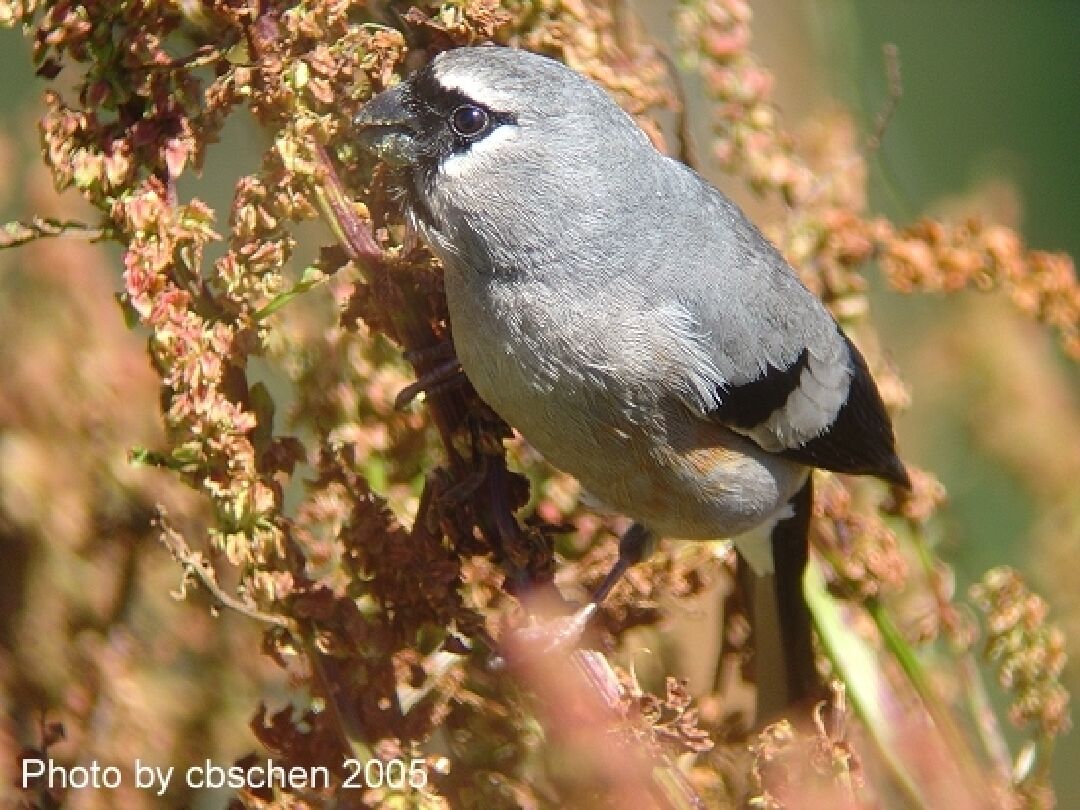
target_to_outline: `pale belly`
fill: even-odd
[[[537,337],[478,308],[448,279],[447,288],[457,352],[463,368],[481,397],[553,465],[575,477],[590,494],[608,508],[636,520],[663,536],[696,539],[728,537],[745,532],[775,517],[804,482],[807,468],[757,450],[747,439],[694,414],[680,402],[658,395],[658,386],[639,380],[634,385],[567,359],[557,362],[537,345]]]
[[[616,427],[607,418],[597,418],[597,409],[584,413],[555,396],[550,408],[522,409],[493,405],[550,463],[577,478],[590,495],[610,510],[630,517],[663,536],[690,539],[709,539],[739,535],[765,523],[781,512],[805,479],[805,467],[770,458],[766,464],[746,452],[747,440],[722,428],[705,423],[693,424],[685,409],[678,415],[666,414],[656,426]],[[682,440],[671,443],[672,426]]]

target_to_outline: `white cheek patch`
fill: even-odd
[[[516,139],[519,134],[519,128],[511,124],[502,124],[490,132],[487,136],[472,144],[464,151],[447,157],[440,163],[439,170],[443,176],[451,178],[460,178],[465,176],[480,167],[494,153],[508,143]]]

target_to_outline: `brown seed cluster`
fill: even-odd
[[[1066,661],[1063,633],[1047,621],[1049,606],[1041,597],[1030,592],[1018,572],[1007,568],[996,568],[987,572],[980,583],[973,587],[972,594],[978,607],[986,614],[987,636],[985,640],[985,654],[996,666],[999,685],[1014,695],[1009,718],[1018,726],[1033,726],[1044,740],[1050,740],[1066,731],[1070,725],[1068,710],[1069,697],[1060,680]]]
[[[904,292],[952,292],[967,288],[982,290],[1002,289],[1023,313],[1051,326],[1059,333],[1066,352],[1075,359],[1080,359],[1080,285],[1075,264],[1068,256],[1025,249],[1014,230],[972,219],[952,225],[926,219],[894,232],[885,228],[878,241],[882,267],[892,287]]]

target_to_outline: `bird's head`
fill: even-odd
[[[654,154],[651,144],[635,122],[596,84],[553,59],[512,48],[481,46],[446,51],[406,80],[374,97],[360,111],[354,120],[358,141],[399,172],[410,212],[438,254],[467,252],[470,265],[496,261],[499,250],[519,251],[551,239],[554,234],[603,216],[604,200],[623,197],[634,189],[626,173],[640,162],[642,149]]]

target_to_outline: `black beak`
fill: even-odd
[[[371,98],[359,111],[353,120],[360,144],[374,153],[382,160],[396,166],[415,165],[418,155],[419,128],[417,118],[410,110],[409,97],[412,89],[408,82],[403,82]]]

